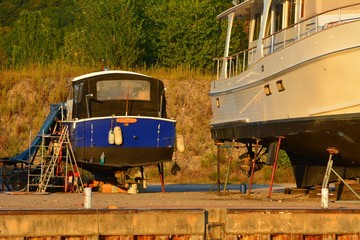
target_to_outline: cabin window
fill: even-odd
[[[291,25],[295,24],[295,14],[296,0],[290,0],[288,1],[288,5],[287,22],[287,26],[291,26]]]
[[[275,5],[275,26],[274,24],[275,28],[275,32],[280,31],[282,29],[283,15],[283,4],[279,4]]]
[[[74,90],[73,89],[73,85],[70,85],[69,88],[68,93],[67,100],[73,100]]]
[[[82,83],[75,83],[73,86],[74,95],[73,96],[73,110],[72,108],[73,114],[75,116],[71,116],[77,118],[79,114],[80,114],[82,110],[81,109],[82,98],[84,82],[80,82]],[[69,116],[68,116],[69,118],[71,117]]]
[[[260,32],[261,20],[261,14],[259,13],[255,15],[255,19],[253,35],[253,41],[257,40],[259,37]]]
[[[133,100],[137,100],[150,101],[150,82],[142,80],[102,80],[97,82],[96,87],[97,100],[101,101],[114,100],[127,100],[125,99]]]
[[[304,0],[301,0],[301,13],[300,17],[303,18],[304,16],[304,9],[305,5]]]
[[[79,84],[74,84],[74,102],[75,104],[80,103],[81,103],[82,95],[83,87],[84,83],[83,82]]]

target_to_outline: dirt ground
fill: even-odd
[[[268,197],[269,191],[268,186],[255,186],[250,195],[241,193],[238,186],[229,186],[226,192],[222,190],[218,192],[210,185],[165,185],[166,192],[162,194],[160,185],[149,186],[145,192],[135,194],[125,193],[110,193],[92,192],[91,199],[91,205],[92,209],[200,209],[223,208],[245,208],[249,209],[253,208],[280,209],[317,209],[321,208],[321,197],[311,197],[307,194],[284,194],[286,186],[281,185],[274,187],[270,198]],[[2,192],[0,195],[0,211],[5,210],[56,209],[84,209],[84,201],[85,197],[84,193],[43,193],[45,194],[21,192],[16,193],[12,192]],[[332,201],[330,195],[329,204],[329,209],[360,209],[360,201]]]

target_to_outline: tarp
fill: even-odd
[[[35,138],[31,144],[28,149],[27,149],[21,153],[16,155],[16,156],[10,158],[11,161],[29,162],[37,151],[41,143],[42,139],[42,134],[48,134],[51,126],[61,112],[62,107],[64,103],[60,103],[56,104],[51,104],[50,107],[50,112],[47,117],[43,125],[39,131]]]

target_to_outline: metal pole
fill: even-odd
[[[349,184],[347,184],[345,180],[333,169],[331,167],[332,172],[347,186],[356,196],[356,197],[360,199],[360,196],[354,191],[355,190],[351,188]]]
[[[233,155],[233,151],[235,140],[232,141],[231,149],[231,153],[229,158],[227,171],[225,183],[224,188],[224,193],[226,192],[227,188],[227,184],[229,176],[231,163],[232,161]]]
[[[218,144],[217,147],[217,191],[219,194],[220,190],[220,184],[221,186],[220,177],[220,148]]]
[[[256,143],[255,150],[254,159],[252,159],[252,165],[251,174],[249,186],[249,189],[247,193],[249,196],[251,193],[253,180],[255,167],[256,163],[257,156],[258,154],[258,149],[259,141],[257,138]]]
[[[329,179],[331,173],[333,162],[332,158],[333,154],[331,153],[330,152],[328,162],[324,177],[322,185],[322,188],[327,188]]]
[[[321,207],[324,208],[328,208],[328,199],[329,193],[328,184],[332,168],[333,162],[332,157],[340,152],[339,151],[339,150],[333,147],[328,147],[327,150],[328,154],[329,152],[329,157],[327,166],[324,177],[322,185],[321,194]]]
[[[277,166],[278,154],[280,149],[281,141],[282,137],[280,137],[279,136],[278,141],[275,157],[273,165],[272,173],[271,177],[271,181],[270,184],[268,197],[270,198],[272,193],[272,189],[275,175],[275,173]]]
[[[158,168],[160,179],[161,184],[162,192],[165,193],[164,180],[163,167],[163,163],[159,163],[158,166]]]

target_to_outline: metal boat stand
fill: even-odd
[[[351,188],[349,184],[347,184],[345,180],[332,168],[333,164],[332,156],[339,154],[339,150],[337,148],[333,147],[328,147],[327,150],[328,154],[329,152],[329,157],[327,166],[324,177],[323,181],[322,186],[323,189],[328,187],[329,180],[331,172],[333,172],[350,190],[351,191],[356,195],[356,197],[360,199],[360,196]]]
[[[235,140],[233,140],[231,144],[230,151],[230,156],[228,158],[228,166],[227,170],[225,183],[224,188],[224,194],[227,190],[227,185],[230,172],[231,163],[232,163],[234,148]]]
[[[261,140],[257,139],[256,141],[255,150],[254,158],[252,160],[252,166],[250,178],[249,187],[247,194],[250,195],[251,193],[252,188],[253,180],[255,169],[256,161],[258,153],[259,141]]]
[[[285,137],[278,137],[278,141],[276,150],[275,157],[273,164],[272,171],[271,180],[269,189],[268,198],[270,198],[272,193],[272,189],[275,175],[275,173],[277,166],[277,162],[279,154],[280,147],[281,143],[281,140]]]
[[[217,154],[217,160],[216,158],[217,164],[217,179],[216,183],[212,185],[209,191],[213,191],[216,185],[217,189],[217,192],[220,193],[221,185],[223,186],[225,185],[221,183],[220,176],[220,165],[221,151],[222,145],[223,143],[218,142],[217,144],[216,142]]]
[[[165,193],[164,178],[164,170],[163,163],[158,163],[158,169],[160,178],[162,193]]]
[[[231,164],[234,157],[234,149],[238,149],[240,147],[236,145],[236,141],[234,139],[231,143],[227,141],[225,142],[217,142],[215,143],[217,148],[217,160],[216,158],[217,164],[217,179],[216,183],[212,185],[209,191],[213,191],[216,186],[217,188],[217,192],[220,193],[221,186],[223,186],[224,193],[228,192],[227,187],[228,181],[230,173]],[[221,183],[220,176],[220,169],[221,151],[222,149],[226,149],[228,152],[227,156],[228,162],[226,177],[225,183]]]

